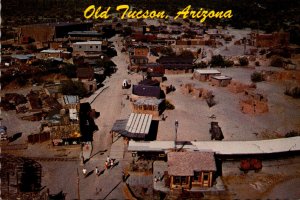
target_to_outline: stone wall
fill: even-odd
[[[240,103],[241,111],[246,114],[260,114],[268,112],[268,102],[267,98],[263,95],[252,91],[245,91],[245,93],[243,99],[240,100]]]
[[[256,85],[254,84],[246,84],[239,82],[235,81],[231,81],[231,83],[227,86],[228,90],[234,93],[239,93],[243,92],[248,89],[255,89],[256,87]]]

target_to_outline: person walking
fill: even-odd
[[[109,162],[107,161],[105,161],[105,168],[108,169],[109,167]]]
[[[112,158],[110,161],[110,167],[112,168],[114,165],[114,160]]]
[[[97,166],[95,169],[95,174],[99,176],[100,171],[99,170]]]
[[[110,157],[108,155],[106,160],[109,164],[110,162]]]
[[[86,177],[87,171],[88,170],[84,167],[82,170],[84,176]]]

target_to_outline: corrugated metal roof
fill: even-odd
[[[61,53],[64,51],[62,50],[48,49],[46,50],[42,50],[41,53]]]
[[[68,95],[64,95],[63,97],[65,105],[66,104],[74,104],[79,103],[79,97],[78,96]]]
[[[36,56],[33,54],[25,54],[27,55],[19,54],[13,54],[15,55],[11,55],[11,58],[22,60],[27,60],[34,57]]]
[[[145,135],[149,133],[151,123],[152,119],[152,115],[148,114],[143,114],[131,113],[131,114],[126,125],[126,126],[125,130],[129,132],[129,133],[136,134],[141,134]]]

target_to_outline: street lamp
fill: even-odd
[[[178,125],[179,125],[178,120],[175,120],[175,151],[177,151],[176,146],[177,139],[177,135]]]

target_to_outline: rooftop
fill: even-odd
[[[232,78],[228,76],[222,75],[218,76],[212,76],[213,79],[222,80],[231,80]]]
[[[82,42],[76,42],[72,44],[81,45],[92,45],[90,44],[101,45],[102,43],[102,41],[86,41]]]
[[[221,72],[217,70],[213,69],[199,69],[195,70],[196,73],[203,74],[221,74]]]
[[[193,176],[195,171],[216,171],[216,166],[215,162],[214,153],[212,152],[172,152],[168,153],[168,173],[169,175],[180,176]]]

